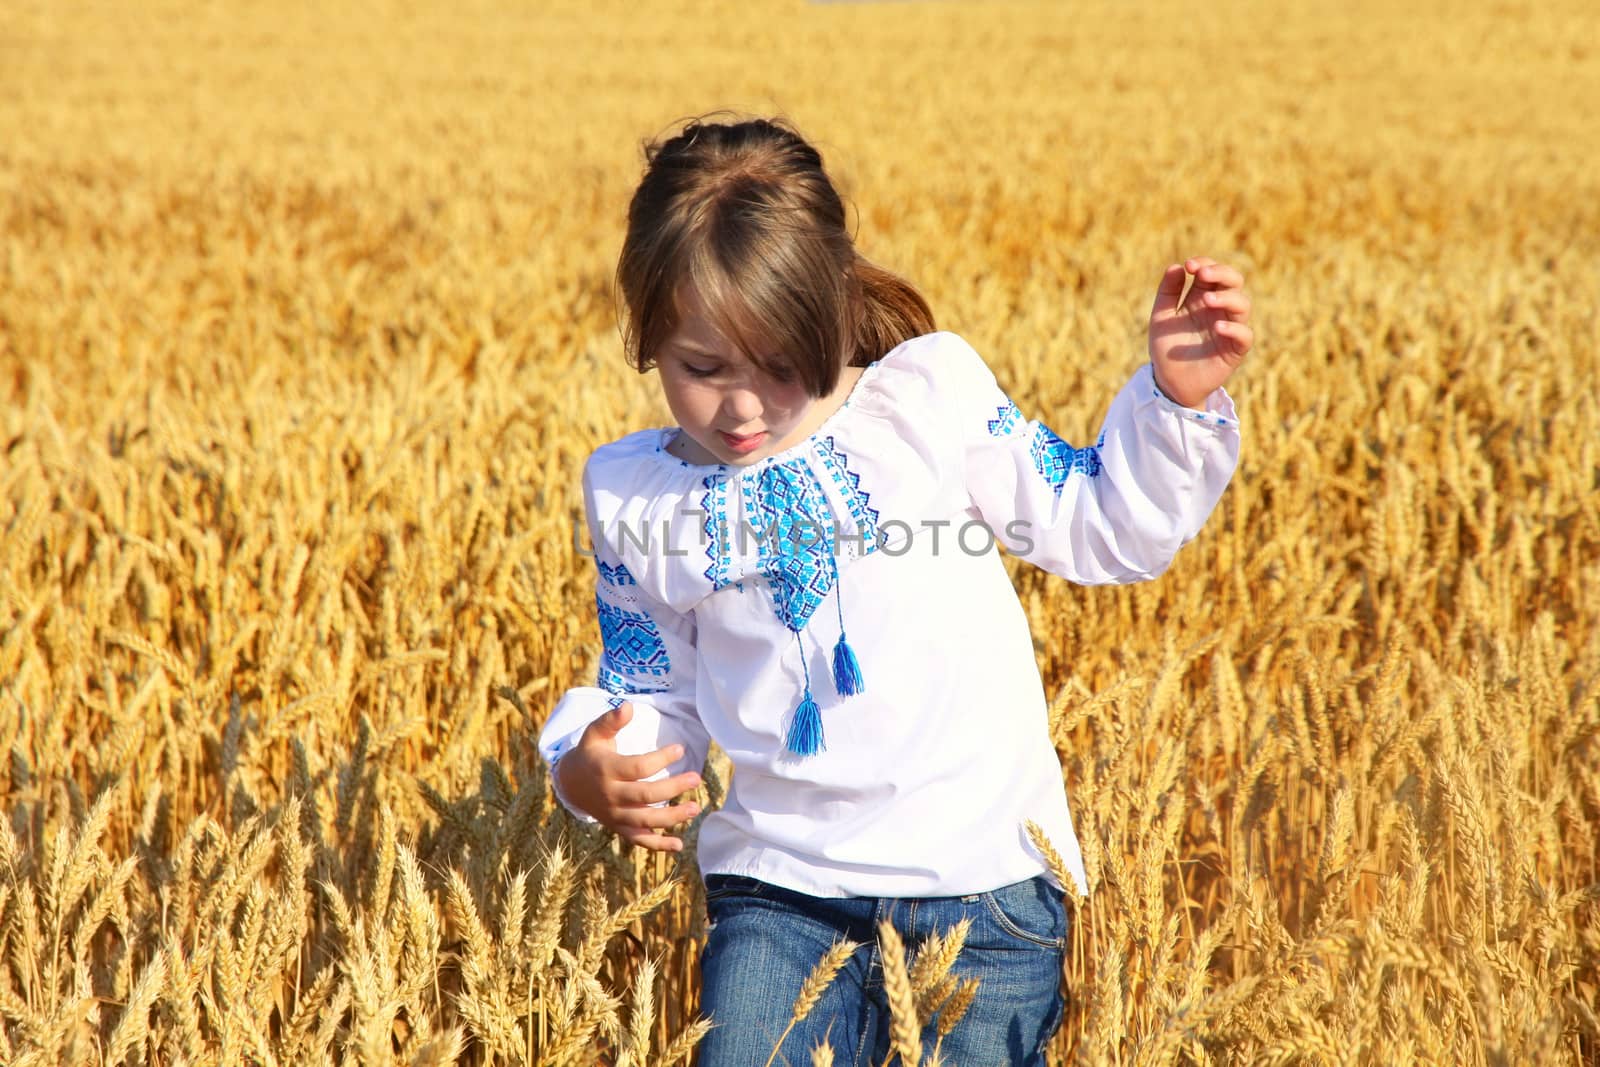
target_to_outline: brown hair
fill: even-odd
[[[716,319],[715,326],[761,370],[779,380],[802,383],[811,396],[831,393],[845,364],[867,365],[905,340],[935,329],[928,303],[908,282],[860,257],[847,231],[844,204],[825,172],[819,152],[782,121],[762,119],[724,123],[696,119],[671,138],[645,145],[646,171],[630,203],[626,235],[617,270],[617,288],[626,307],[624,341],[630,362],[642,372],[653,366],[659,348],[678,327],[678,287],[691,281]]]

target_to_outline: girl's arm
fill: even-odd
[[[542,729],[538,749],[552,767],[552,783],[558,799],[580,819],[600,822],[635,844],[659,850],[680,851],[682,842],[661,832],[698,814],[693,803],[665,806],[671,798],[697,786],[710,742],[697,714],[695,696],[697,666],[694,619],[654,600],[641,588],[604,538],[597,536],[590,466],[585,473],[585,493],[598,574],[596,601],[602,648],[596,684],[567,690]]]
[[[1122,583],[1154,578],[1166,570],[1179,548],[1198,533],[1230,480],[1238,458],[1239,426],[1232,401],[1220,387],[1249,349],[1248,306],[1237,272],[1207,260],[1190,260],[1185,266],[1199,273],[1187,299],[1181,298],[1185,269],[1168,268],[1151,315],[1150,359],[1116,395],[1095,442],[1075,448],[1040,422],[1026,420],[976,353],[963,344],[952,369],[951,398],[964,445],[967,486],[974,509],[1010,551],[1063,578],[1086,584]]]

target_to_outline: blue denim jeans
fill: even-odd
[[[877,923],[889,918],[913,957],[922,941],[968,917],[972,921],[963,949],[950,973],[981,981],[973,1003],[939,1048],[944,1062],[970,1067],[1043,1065],[1043,1049],[1060,1024],[1065,1004],[1062,986],[1067,920],[1062,893],[1042,876],[987,892],[938,898],[817,898],[747,877],[712,874],[705,878],[710,933],[702,958],[702,1011],[715,1026],[699,1046],[700,1067],[762,1067],[783,1035],[801,985],[832,943],[844,938],[861,944],[807,1017],[783,1038],[774,1064],[810,1065],[810,1050],[827,1039],[838,1067],[876,1067],[888,1057],[890,1020],[877,941]],[[936,1018],[925,1027],[922,1037],[925,1057],[939,1036]]]

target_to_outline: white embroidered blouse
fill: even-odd
[[[815,896],[943,896],[988,891],[1046,870],[1023,829],[1028,818],[1044,827],[1083,893],[1087,889],[1027,620],[993,542],[1064,578],[1081,583],[1124,583],[1158,577],[1211,513],[1237,465],[1239,426],[1231,399],[1219,388],[1201,411],[1179,406],[1160,393],[1146,364],[1115,397],[1094,446],[1075,448],[1017,410],[980,356],[956,334],[934,333],[907,341],[864,370],[845,402],[807,441],[748,466],[691,465],[664,450],[675,429],[641,430],[595,451],[583,474],[589,531],[597,562],[597,608],[603,647],[597,684],[568,690],[541,731],[540,750],[553,763],[609,708],[628,698],[635,714],[616,740],[628,755],[680,742],[687,755],[660,775],[700,769],[713,738],[735,768],[723,806],[704,817],[697,850],[702,873],[744,874]]]

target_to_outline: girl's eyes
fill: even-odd
[[[700,379],[711,379],[720,377],[729,371],[724,364],[701,365],[679,358],[679,365],[683,372],[691,378]],[[794,384],[797,379],[792,370],[781,368],[775,373],[767,376],[770,380],[780,386],[789,386]]]

